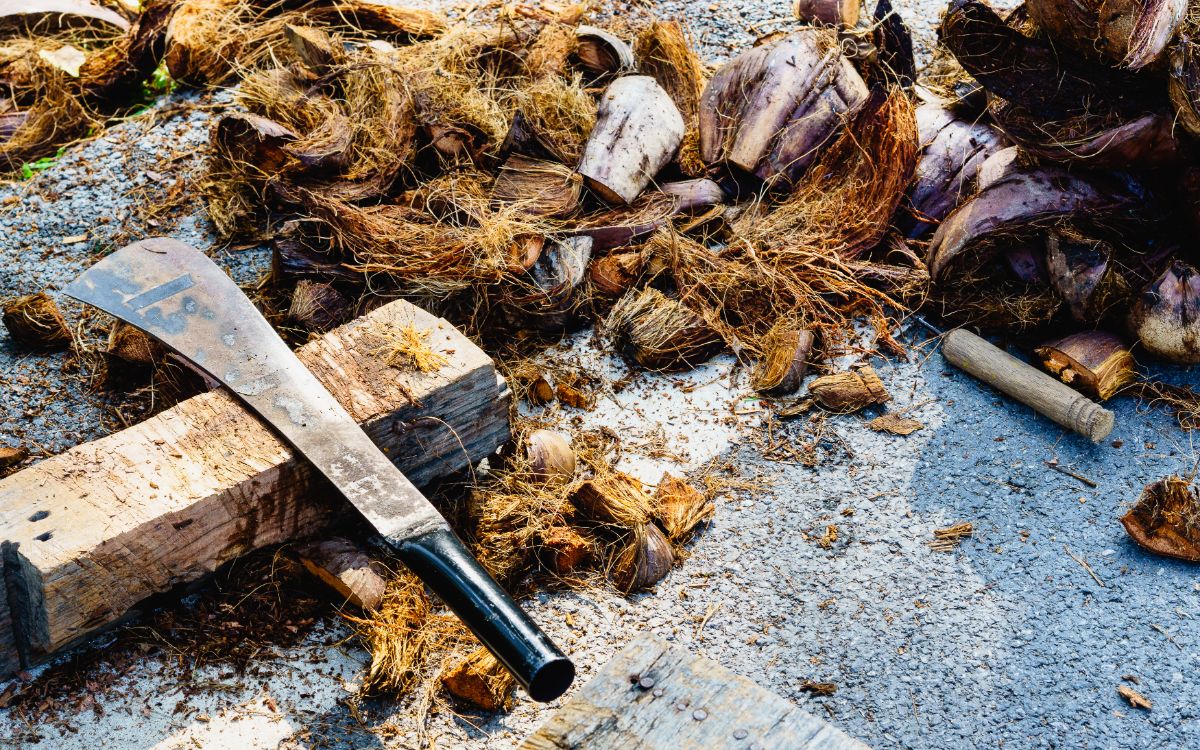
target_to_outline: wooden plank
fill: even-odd
[[[694,656],[682,648],[668,644],[648,634],[639,635],[520,746],[522,750],[710,750],[722,749],[867,750],[867,746],[761,687],[707,659]]]
[[[6,588],[4,581],[4,568],[2,551],[0,551],[0,679],[19,670],[20,664],[15,634],[13,630]]]
[[[199,579],[230,559],[254,549],[316,534],[349,512],[338,494],[222,389],[194,397],[131,428],[52,457],[0,481],[0,538],[4,543],[14,630],[28,665],[123,618],[147,597]],[[297,354],[419,487],[483,459],[508,438],[509,393],[489,357],[452,326],[407,303],[393,302],[304,346]],[[405,372],[386,364],[379,352],[387,325],[408,325],[431,332],[427,342],[449,360],[434,373]]]

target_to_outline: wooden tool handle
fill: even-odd
[[[943,356],[954,365],[1026,405],[1060,425],[1098,442],[1107,437],[1112,431],[1115,421],[1113,414],[1069,387],[970,332],[960,329],[945,333],[942,342]]]

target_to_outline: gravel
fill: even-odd
[[[626,468],[652,483],[663,473],[694,471],[713,459],[731,462],[758,483],[754,490],[728,493],[688,559],[652,593],[628,600],[603,592],[540,594],[529,608],[581,666],[581,683],[636,631],[651,630],[750,677],[873,746],[922,748],[1007,747],[1200,747],[1200,692],[1194,679],[1200,652],[1200,584],[1190,566],[1142,553],[1116,521],[1147,481],[1195,468],[1198,452],[1167,414],[1117,401],[1117,430],[1105,444],[1093,447],[922,352],[910,362],[873,362],[901,408],[926,425],[908,439],[871,432],[863,422],[876,414],[765,425],[741,373],[723,359],[680,379],[637,375],[632,386],[586,414],[568,410],[558,418],[616,429],[626,442]],[[545,708],[520,699],[512,714],[494,718],[440,712],[418,726],[419,699],[375,706],[361,724],[344,704],[367,657],[333,618],[297,648],[270,647],[254,663],[255,685],[226,685],[219,664],[197,671],[195,684],[222,683],[221,690],[191,692],[163,677],[161,657],[149,657],[93,710],[69,717],[75,731],[44,726],[45,745],[58,748],[295,747],[513,747],[549,714]],[[261,249],[222,250],[193,204],[159,219],[146,216],[145,205],[172,204],[171,186],[195,173],[203,150],[212,99],[175,98],[171,104],[71,150],[33,181],[0,186],[1,296],[57,289],[97,255],[129,240],[163,233],[208,249],[244,282],[253,279],[265,260]],[[48,455],[110,431],[113,421],[102,392],[87,389],[64,354],[29,356],[0,336],[0,443],[24,442]],[[786,21],[786,4],[662,2],[660,13],[686,19],[714,61]],[[624,365],[592,351],[585,334],[546,355],[608,376],[624,374]],[[901,2],[925,52],[943,3]],[[768,439],[813,447],[817,465],[765,460],[760,447]],[[932,551],[933,529],[971,521],[976,533],[950,553]],[[1149,712],[1130,707],[1115,690],[1128,683],[1154,702]],[[1091,487],[1046,466],[1053,459],[1097,484]],[[807,682],[833,682],[838,692],[816,697],[804,688]],[[16,736],[15,718],[0,709],[0,736]],[[1173,383],[1195,382],[1191,370],[1160,372]],[[681,459],[674,462],[652,448],[663,439]],[[832,524],[838,539],[826,548],[818,542]],[[87,242],[62,242],[87,231]]]

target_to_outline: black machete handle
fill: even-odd
[[[442,529],[397,542],[395,548],[401,560],[444,601],[474,634],[516,678],[532,699],[541,702],[549,702],[560,696],[570,687],[575,675],[574,665],[480,565],[450,530]]]

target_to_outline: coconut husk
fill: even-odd
[[[123,321],[115,320],[109,330],[105,351],[106,363],[105,379],[109,387],[120,387],[131,380],[142,380],[164,361],[166,351],[162,344],[139,329]]]
[[[301,280],[296,284],[287,313],[287,319],[307,331],[314,333],[324,333],[346,321],[352,314],[351,302],[332,283],[310,280]]]
[[[899,87],[888,90],[876,89],[846,132],[822,153],[786,199],[776,205],[760,201],[734,223],[734,232],[759,248],[759,252],[782,265],[789,263],[789,256],[812,248],[852,260],[882,241],[905,190],[913,178],[918,156],[918,135],[914,106]]]
[[[509,282],[501,292],[500,299],[509,320],[521,327],[543,330],[561,330],[570,326],[577,318],[583,300],[578,290],[585,279],[592,252],[592,240],[584,235],[549,241],[527,272]]]
[[[715,504],[702,493],[683,480],[665,473],[659,484],[654,497],[654,517],[661,525],[671,543],[680,544],[687,539],[698,525],[715,514]]]
[[[1129,387],[1128,392],[1147,402],[1152,406],[1160,406],[1165,407],[1173,412],[1180,427],[1185,430],[1200,429],[1200,394],[1193,388],[1172,385],[1161,381],[1152,380],[1135,383]]]
[[[608,565],[608,577],[619,590],[627,594],[643,591],[653,586],[669,573],[675,562],[675,556],[670,543],[661,530],[653,523],[639,525],[629,536],[623,547],[611,559]]]
[[[1067,384],[1091,397],[1104,402],[1137,379],[1136,363],[1129,348],[1119,336],[1106,332],[1097,330],[1078,333],[1036,348],[1035,352],[1044,368]]]
[[[955,113],[938,102],[929,102],[918,107],[915,114],[922,149],[908,195],[912,218],[905,233],[911,238],[920,238],[932,231],[952,210],[976,192],[978,170],[987,158],[1008,145],[1007,139],[989,124],[959,119]]]
[[[26,347],[40,349],[62,348],[71,344],[72,336],[65,320],[54,301],[44,291],[36,294],[11,298],[0,303],[2,314],[2,320],[12,340]]]
[[[876,4],[873,16],[874,30],[871,38],[876,51],[877,60],[874,71],[869,70],[868,79],[874,83],[885,82],[890,85],[897,85],[907,90],[911,89],[917,77],[916,63],[911,32],[900,13],[896,12],[890,0],[879,0]]]
[[[649,523],[653,513],[654,503],[639,480],[621,472],[611,470],[598,477],[584,482],[578,487],[572,498],[572,503],[583,517],[595,523],[615,527],[620,530],[631,531]]]
[[[514,104],[520,115],[520,123],[514,118],[511,128],[522,127],[524,132],[508,133],[505,142],[510,148],[529,153],[528,141],[533,141],[543,153],[564,164],[576,164],[582,155],[584,146],[596,122],[597,104],[584,88],[579,76],[569,79],[554,76],[546,76],[514,92]],[[530,156],[542,156],[535,152]]]
[[[512,709],[512,696],[516,686],[515,677],[486,648],[480,647],[449,665],[440,676],[441,684],[452,696],[485,711],[493,712]]]
[[[0,477],[5,476],[9,473],[16,470],[17,467],[29,457],[29,450],[23,446],[0,446]]]
[[[1140,292],[1129,314],[1129,326],[1143,347],[1153,355],[1182,364],[1200,364],[1200,272],[1192,265],[1176,257],[1160,275]]]
[[[526,74],[532,79],[566,74],[569,61],[576,52],[579,43],[576,28],[568,23],[551,22],[543,26],[526,52],[523,63]]]
[[[325,30],[313,27],[287,24],[284,27],[284,37],[303,65],[315,74],[322,75],[337,66],[345,64],[346,58],[345,50]]]
[[[494,200],[519,206],[526,212],[536,216],[561,218],[573,214],[579,207],[582,188],[582,178],[573,170],[559,163],[537,159],[520,154],[511,154],[504,163],[497,175],[491,194]]]
[[[594,554],[595,543],[570,526],[555,526],[542,531],[539,540],[539,554],[545,566],[557,576],[568,576],[580,569]]]
[[[944,45],[939,44],[934,47],[932,61],[921,71],[921,84],[918,92],[924,102],[941,105],[966,122],[979,122],[987,119],[987,90],[968,73]]]
[[[699,150],[700,143],[699,122],[700,98],[708,81],[706,71],[681,24],[677,21],[654,20],[639,33],[634,43],[633,50],[639,72],[654,78],[668,94],[682,115],[685,125],[684,136],[675,160],[684,176],[698,176],[704,173],[705,166]]]
[[[886,403],[892,398],[871,366],[864,366],[857,369],[816,378],[809,386],[809,393],[820,406],[836,413],[853,413],[869,407]]]
[[[764,181],[794,182],[820,154],[821,149],[868,100],[869,90],[849,60],[840,54],[836,32],[811,27],[742,53],[711,78],[702,95],[700,114],[700,153],[706,164],[721,163]]]
[[[1178,37],[1171,47],[1169,57],[1168,94],[1179,125],[1192,136],[1200,136],[1200,6],[1191,6],[1188,11]]]
[[[803,22],[834,27],[841,29],[849,29],[854,27],[858,22],[862,6],[861,0],[793,0],[792,11],[795,18]]]
[[[646,255],[640,251],[629,251],[610,254],[595,260],[590,264],[588,274],[592,292],[604,298],[615,299],[623,295],[637,282],[646,266]]]
[[[637,69],[634,53],[627,42],[610,31],[592,26],[582,25],[576,28],[576,47],[572,56],[573,61],[593,84],[608,81],[616,77],[633,72]]]
[[[1051,285],[1064,302],[1067,310],[1075,321],[1084,324],[1094,324],[1105,319],[1112,313],[1125,311],[1132,302],[1134,273],[1126,263],[1121,263],[1115,247],[1110,242],[1089,236],[1069,227],[1049,231],[1046,238],[1046,264]]]
[[[615,349],[629,359],[650,370],[663,371],[676,371],[692,369],[708,360],[724,348],[724,343],[716,331],[702,318],[677,300],[666,297],[659,290],[648,288],[641,290],[631,290],[615,304],[604,324],[604,329]]]
[[[1150,66],[1161,57],[1183,21],[1188,5],[1187,0],[1082,0],[1075,2],[1057,2],[1053,0],[1029,0],[1025,7],[1030,19],[1056,43],[1074,52],[1110,65],[1118,65],[1133,70]]]
[[[811,331],[798,329],[786,322],[780,322],[767,333],[760,347],[764,354],[751,374],[751,387],[764,395],[777,397],[790,395],[798,391],[807,372],[809,359],[816,339]]]
[[[1128,534],[1139,546],[1154,553],[1191,562],[1200,562],[1200,494],[1192,482],[1176,476],[1172,476],[1147,485],[1135,505],[1120,519]]]

